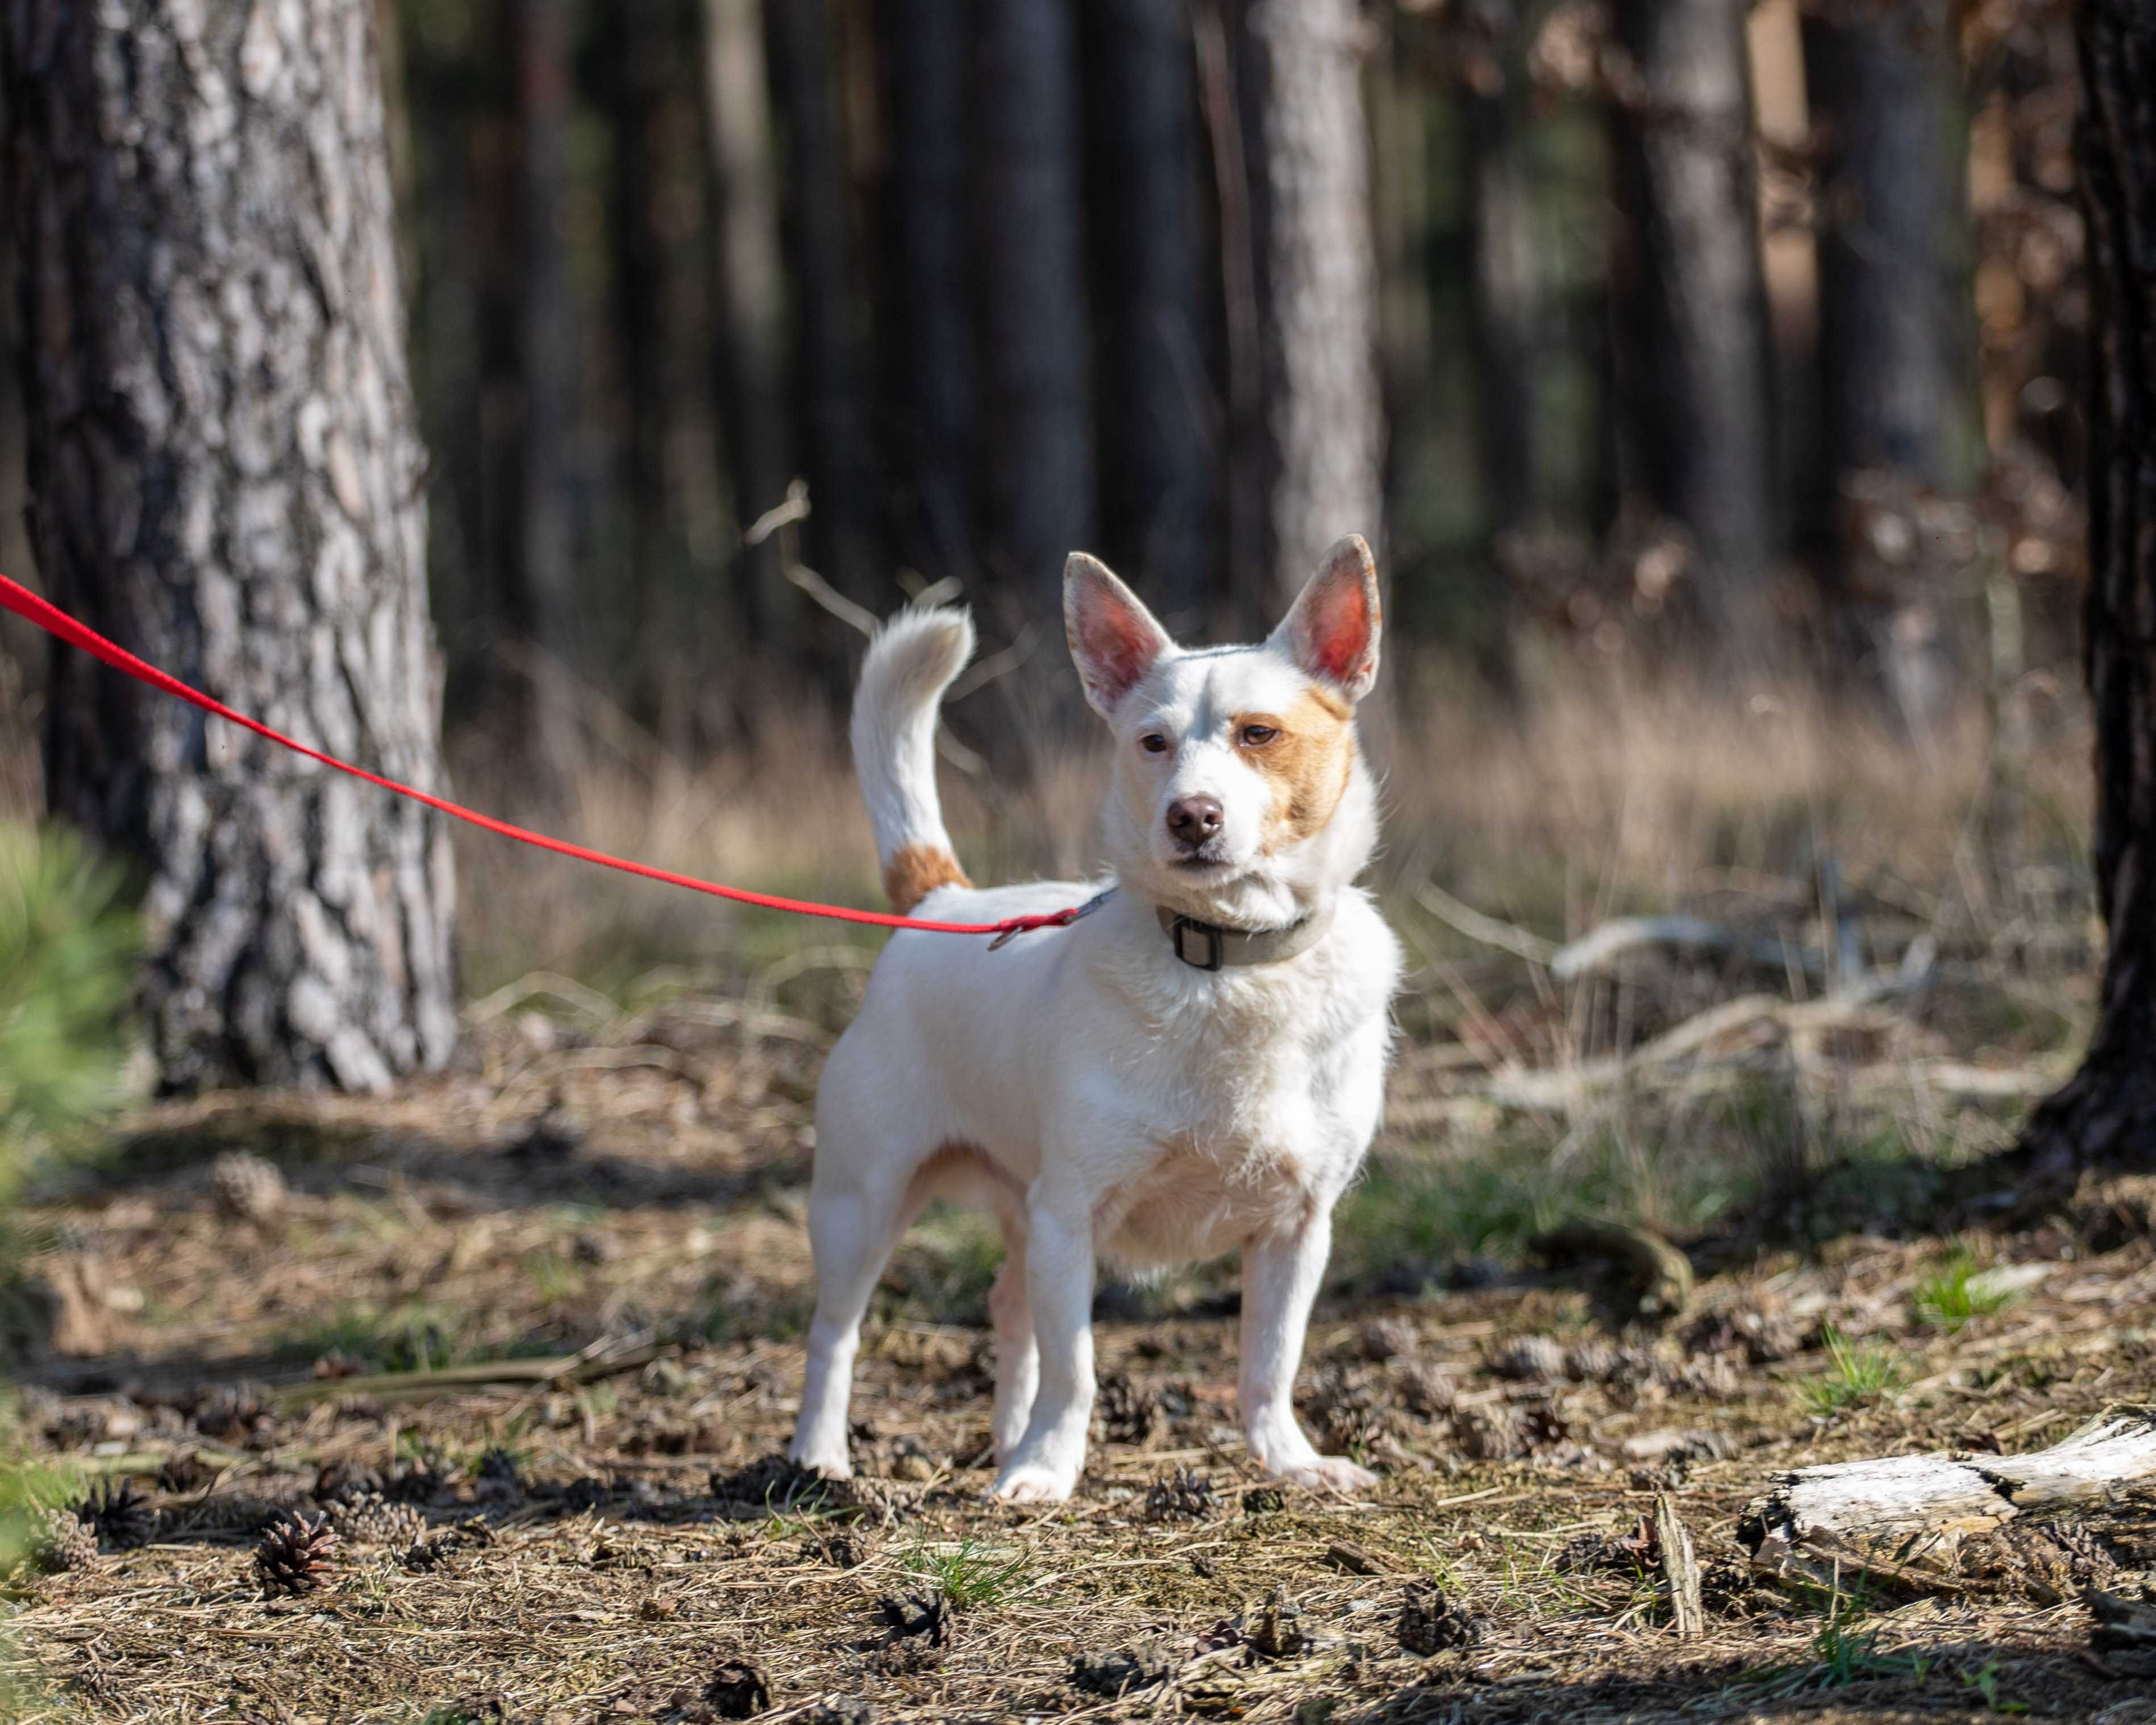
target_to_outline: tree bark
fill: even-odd
[[[1515,0],[1481,0],[1471,16],[1491,48],[1481,88],[1471,74],[1461,92],[1474,259],[1473,295],[1481,470],[1486,525],[1492,536],[1521,526],[1535,514],[1543,498],[1537,426],[1538,290],[1528,162],[1528,110],[1531,91]]]
[[[1214,485],[1204,413],[1208,369],[1193,192],[1196,99],[1191,18],[1185,0],[1097,0],[1083,9],[1088,100],[1088,187],[1096,303],[1103,547],[1111,562],[1138,581],[1163,612],[1195,622],[1203,613],[1210,585],[1209,523]]]
[[[1822,444],[1830,476],[1884,469],[1935,489],[1950,483],[1953,434],[1964,414],[1966,216],[1946,51],[1948,28],[1943,0],[1921,0],[1883,9],[1861,1],[1807,13],[1803,24],[1806,87],[1815,128],[1825,135],[1819,245]]]
[[[839,591],[865,604],[881,598],[881,562],[875,538],[875,480],[865,401],[865,310],[858,288],[861,273],[854,232],[849,171],[838,109],[839,97],[827,0],[786,0],[767,11],[767,41],[785,152],[783,222],[793,297],[796,393],[801,406],[802,454],[812,510],[806,534],[810,563]]]
[[[2138,0],[2088,0],[2076,13],[2084,100],[2077,139],[2095,352],[2088,398],[2090,575],[2084,613],[2084,663],[2096,722],[2097,799],[2093,863],[2098,900],[2109,936],[2095,1029],[2082,1067],[2065,1087],[2041,1106],[2023,1133],[2020,1153],[2042,1176],[2064,1178],[2092,1163],[2150,1164],[2156,1150],[2156,467],[2148,453],[2156,447],[2156,15]]]
[[[523,395],[519,527],[521,623],[527,636],[554,665],[572,669],[582,660],[584,631],[579,602],[576,509],[579,333],[568,251],[568,135],[573,89],[569,0],[519,0],[517,43],[521,152],[522,280],[520,366]],[[569,766],[578,742],[564,690],[541,685],[531,691],[540,761],[556,772]]]
[[[620,459],[622,562],[629,576],[625,682],[632,709],[646,724],[662,721],[675,670],[676,619],[672,601],[680,550],[669,494],[668,457],[685,368],[677,265],[683,205],[694,209],[703,182],[697,151],[682,146],[685,70],[693,69],[700,18],[682,0],[647,0],[608,16],[606,93],[613,139],[610,234],[613,261],[612,308],[625,415]]]
[[[1614,350],[1625,491],[1686,529],[1697,552],[1692,582],[1702,620],[1722,649],[1754,655],[1766,649],[1769,614],[1763,587],[1774,544],[1770,383],[1756,182],[1752,162],[1744,0],[1618,0],[1614,37],[1625,58],[1613,117],[1619,229],[1613,248]]]
[[[15,230],[23,269],[31,488],[40,567],[54,600],[128,648],[244,711],[377,772],[439,789],[439,671],[426,607],[422,452],[413,427],[379,88],[367,8],[323,0],[267,8],[228,0],[18,0],[3,18]],[[451,861],[443,818],[294,757],[62,649],[54,661],[46,784],[53,809],[139,860],[146,880],[146,1017],[167,1087],[253,1082],[379,1088],[397,1075],[441,1065],[454,1044]]]
[[[970,0],[882,0],[875,11],[889,156],[880,234],[886,288],[882,306],[893,540],[899,559],[932,580],[970,574],[975,557],[973,465],[979,389],[973,306],[973,255],[967,191]]]
[[[988,425],[996,457],[988,465],[989,562],[1020,596],[1028,618],[1043,621],[1059,616],[1064,558],[1093,541],[1094,457],[1088,385],[1091,344],[1081,239],[1078,66],[1072,0],[978,0],[978,215],[983,229],[981,263]]]
[[[1352,531],[1379,540],[1383,524],[1383,419],[1376,351],[1377,272],[1367,131],[1361,81],[1365,41],[1356,0],[1255,0],[1247,18],[1255,48],[1265,257],[1266,419],[1271,445],[1268,507],[1272,607],[1291,601],[1332,541]]]
[[[791,474],[791,422],[783,388],[784,306],[769,87],[760,0],[704,0],[706,106],[718,210],[716,314],[721,328],[720,369],[725,437],[735,514],[743,528],[783,501]],[[741,590],[754,631],[767,645],[783,649],[790,637],[797,607],[778,563],[774,537],[740,552]]]

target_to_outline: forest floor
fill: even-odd
[[[1383,1476],[1363,1500],[1267,1486],[1248,1465],[1235,1428],[1233,1266],[1101,1294],[1096,1439],[1078,1497],[1055,1508],[990,1505],[984,1296],[995,1249],[968,1218],[929,1217],[896,1260],[867,1332],[855,1404],[860,1482],[824,1490],[776,1465],[793,1411],[809,1283],[803,1218],[816,1067],[859,966],[827,952],[836,996],[792,977],[721,992],[675,988],[631,1009],[546,978],[481,1003],[461,1070],[382,1101],[223,1096],[141,1110],[100,1154],[33,1195],[49,1346],[20,1372],[23,1494],[65,1502],[97,1477],[131,1479],[148,1512],[110,1516],[96,1558],[13,1584],[14,1709],[28,1719],[578,1722],[722,1717],[758,1666],[774,1718],[927,1719],[1592,1720],[1690,1718],[2156,1720],[2149,1680],[2092,1648],[2083,1584],[2126,1590],[2156,1563],[2156,1508],[2105,1533],[1965,1568],[1913,1599],[1859,1574],[1825,1590],[1781,1586],[1756,1571],[1737,1534],[1745,1506],[1789,1468],[1913,1450],[2025,1451],[2055,1441],[2108,1405],[2156,1397],[2148,1187],[2114,1182],[2027,1221],[1981,1175],[2028,1096],[2056,1078],[2069,1026],[1943,985],[1921,1006],[1855,1006],[1812,1020],[1766,999],[1658,1045],[1671,1064],[1498,1071],[1439,1034],[1406,1047],[1371,1177],[1349,1203],[1301,1380],[1306,1421]],[[1682,1237],[1698,1279],[1686,1309],[1656,1327],[1630,1308],[1628,1284],[1537,1236],[1591,1211]],[[343,1532],[312,1591],[266,1597],[253,1550],[266,1516],[326,1508]],[[1692,1532],[1704,1570],[1705,1633],[1680,1640],[1645,1516],[1663,1493]],[[1524,1045],[1565,1007],[1481,982],[1486,1035]],[[1403,1648],[1403,1606],[1443,1592],[1430,1654]],[[1698,1004],[1666,977],[1651,996],[1697,1028]]]

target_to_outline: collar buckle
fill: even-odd
[[[1219,927],[1177,913],[1173,917],[1168,930],[1175,954],[1184,964],[1204,971],[1218,972],[1224,968],[1225,955],[1225,932]]]

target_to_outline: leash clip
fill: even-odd
[[[1069,927],[1101,907],[1115,893],[1116,889],[1111,886],[1079,906],[1063,911],[1051,913],[1035,919],[1021,919],[1017,925],[1006,929],[990,942],[988,949],[991,952],[999,950],[1019,935],[1041,928]]]

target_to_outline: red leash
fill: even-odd
[[[721,885],[629,860],[503,822],[329,756],[246,716],[136,657],[8,578],[0,574],[0,606],[126,675],[313,761],[418,803],[486,831],[555,853],[696,892],[768,909],[877,927],[969,935],[1011,936],[1040,928],[1069,927],[1083,906],[979,924],[940,922],[800,901]]]

